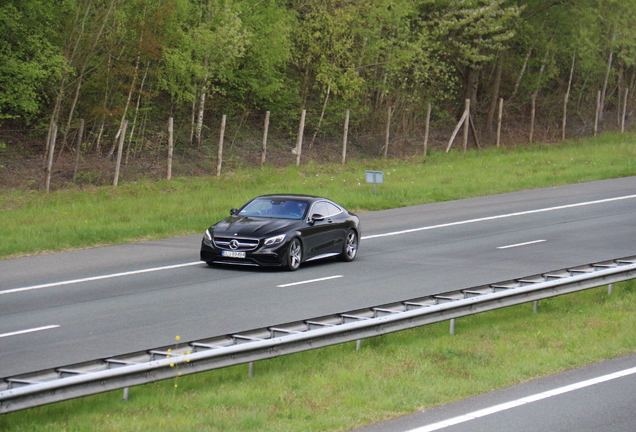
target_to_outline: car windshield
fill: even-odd
[[[252,201],[239,211],[239,215],[244,216],[257,216],[274,218],[295,219],[301,219],[303,216],[307,207],[307,203],[299,201],[282,199],[263,198],[259,198]]]

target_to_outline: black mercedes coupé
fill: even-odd
[[[325,198],[305,195],[262,195],[253,199],[239,209],[231,209],[229,217],[213,225],[206,230],[202,243],[200,258],[209,265],[224,264],[283,267],[293,271],[298,269],[302,262],[337,256],[341,261],[354,261],[358,250],[360,237],[360,225],[359,218],[331,200]]]

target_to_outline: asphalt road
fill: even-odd
[[[598,261],[635,255],[636,219],[636,177],[618,179],[375,212],[361,214],[363,234],[359,256],[352,264],[328,261],[303,266],[297,273],[246,268],[211,268],[197,261],[201,235],[0,261],[0,377],[3,377],[172,344],[177,335],[184,341],[200,339],[485,284]],[[288,284],[319,279],[319,281],[294,285]]]
[[[636,353],[581,368],[481,395],[400,418],[356,430],[356,432],[517,432],[535,432],[539,431],[562,432],[627,432],[636,430]]]

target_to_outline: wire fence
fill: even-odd
[[[402,115],[376,122],[375,126],[363,128],[353,122],[345,135],[344,116],[321,117],[318,112],[308,115],[301,142],[303,154],[298,158],[299,117],[272,115],[270,122],[275,126],[264,140],[264,114],[229,118],[221,140],[221,119],[213,120],[199,130],[191,124],[175,124],[173,136],[174,145],[170,177],[215,176],[219,165],[219,146],[223,144],[222,173],[227,174],[239,169],[261,166],[263,159],[268,166],[280,167],[311,162],[318,164],[342,163],[344,142],[346,142],[346,161],[379,159],[387,155],[391,158],[410,158],[423,155],[425,151],[446,151],[457,120],[433,118],[427,133],[422,115]],[[115,175],[118,146],[116,141],[119,125],[104,126],[96,123],[86,126],[80,140],[80,127],[74,127],[58,135],[50,172],[51,190],[73,187],[112,185]],[[46,150],[48,129],[31,129],[27,130],[0,130],[0,188],[45,189],[47,170]],[[123,143],[118,184],[144,179],[159,180],[167,179],[169,132],[167,119],[161,123],[135,122],[129,124]],[[484,148],[496,146],[496,129],[501,130],[500,145],[508,147],[528,144],[531,133],[533,143],[555,143],[563,140],[562,118],[537,118],[532,129],[528,118],[508,119],[504,118],[498,129],[496,122],[491,132],[485,126],[485,119],[474,118],[475,130],[469,135],[468,148]],[[632,125],[631,118],[606,111],[603,121],[595,125],[594,115],[572,115],[568,120],[565,135],[567,139],[587,137],[607,131],[629,131]],[[462,151],[462,133],[454,141],[451,151]],[[263,141],[266,141],[266,153],[263,157]]]

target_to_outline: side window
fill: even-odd
[[[319,214],[325,217],[329,215],[329,211],[325,202],[318,202],[313,205],[312,209],[311,214]]]
[[[331,203],[325,203],[328,209],[328,216],[333,216],[341,212],[341,209],[333,204]]]

